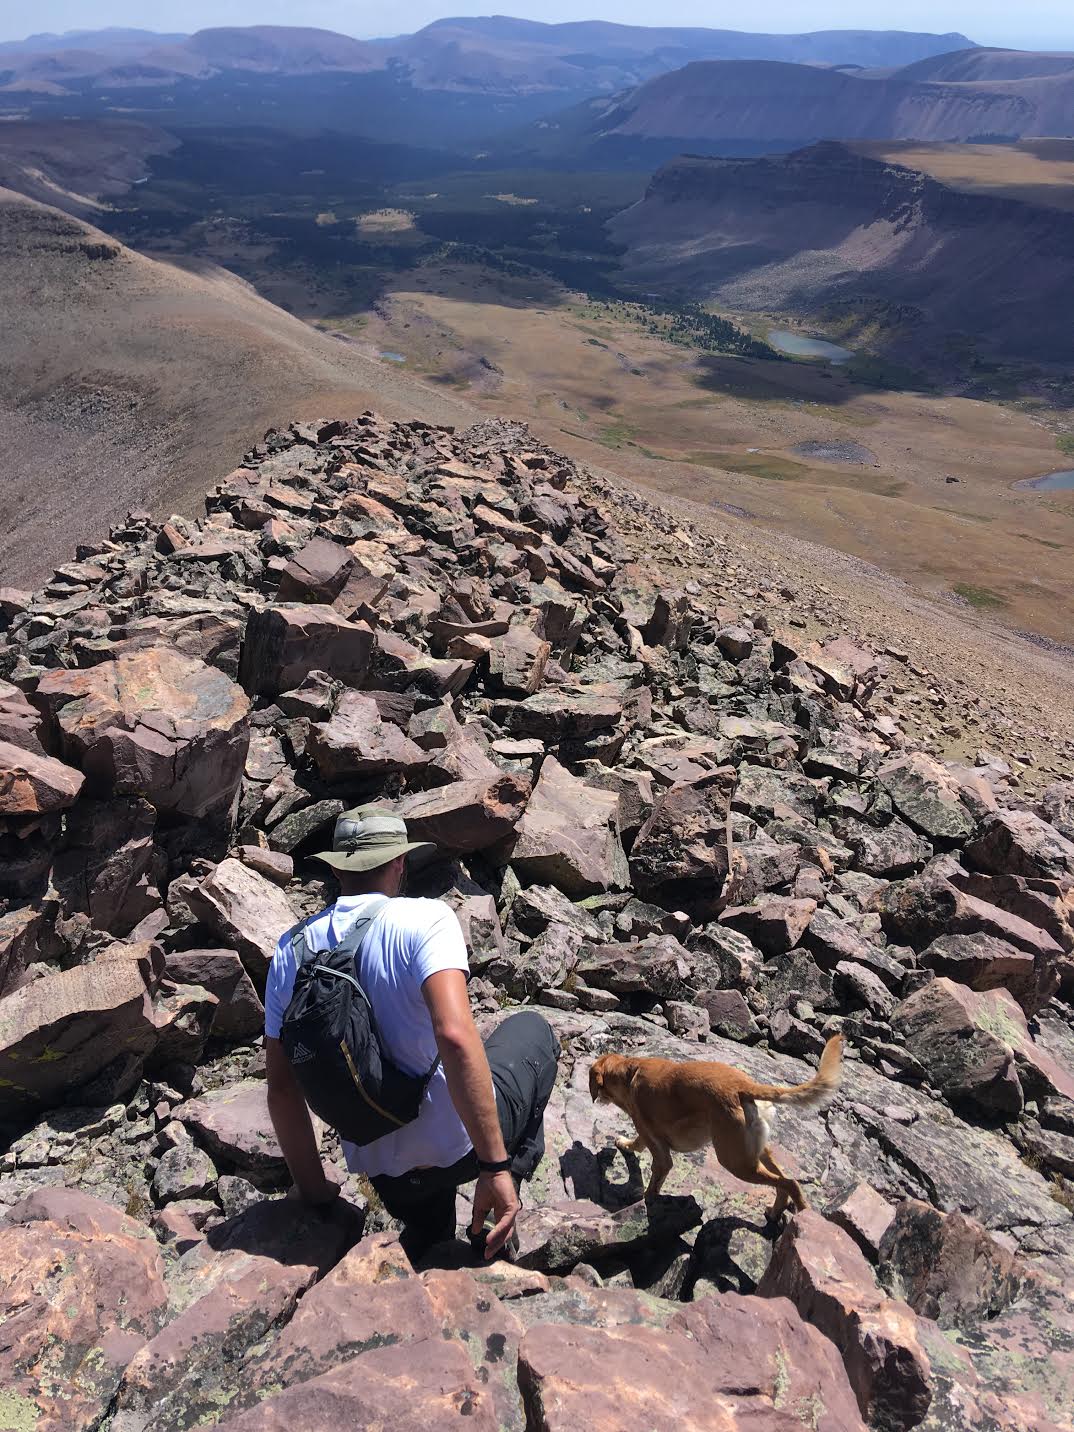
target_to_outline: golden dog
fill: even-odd
[[[762,1085],[740,1070],[720,1062],[677,1062],[664,1059],[605,1054],[599,1057],[589,1069],[590,1094],[594,1101],[614,1103],[631,1117],[638,1134],[633,1140],[618,1138],[615,1144],[624,1151],[637,1152],[647,1148],[652,1156],[652,1170],[645,1198],[657,1196],[672,1167],[671,1153],[697,1151],[710,1142],[721,1165],[744,1182],[773,1186],[777,1192],[768,1217],[775,1221],[790,1202],[797,1211],[808,1206],[799,1184],[780,1169],[767,1145],[770,1129],[765,1117],[773,1104],[793,1104],[808,1108],[824,1103],[834,1095],[840,1079],[843,1039],[839,1034],[826,1043],[816,1076],[799,1086]]]

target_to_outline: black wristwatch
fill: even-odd
[[[477,1158],[477,1166],[480,1173],[498,1173],[508,1171],[512,1168],[512,1161],[509,1157],[498,1161],[488,1161]]]

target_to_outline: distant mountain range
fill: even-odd
[[[168,85],[236,72],[289,76],[393,70],[417,88],[509,96],[524,94],[594,95],[615,93],[697,60],[775,60],[804,65],[896,67],[973,47],[965,35],[856,30],[774,35],[696,28],[655,28],[591,21],[554,25],[498,16],[440,20],[411,35],[365,42],[324,29],[270,26],[208,28],[189,36],[123,29],[35,35],[23,41],[0,44],[0,87],[10,93],[53,94],[95,88]]]

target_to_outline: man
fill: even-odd
[[[477,1177],[470,1237],[490,1259],[509,1241],[521,1206],[516,1185],[533,1174],[544,1152],[543,1114],[557,1075],[558,1043],[547,1021],[533,1011],[522,1011],[503,1022],[483,1046],[469,1007],[467,950],[456,914],[440,900],[401,898],[409,853],[434,847],[409,840],[404,821],[384,810],[363,806],[338,817],[331,851],[315,856],[337,871],[341,896],[304,928],[309,950],[333,949],[371,906],[381,906],[369,925],[356,960],[356,975],[372,1006],[384,1052],[404,1073],[423,1074],[439,1058],[416,1120],[362,1147],[343,1142],[348,1169],[367,1174],[389,1213],[404,1222],[403,1247],[414,1260],[435,1243],[455,1237],[455,1188]],[[325,1176],[306,1102],[278,1037],[298,971],[289,933],[278,944],[269,972],[265,999],[269,1114],[299,1197],[315,1205],[332,1201],[340,1189]],[[490,1212],[495,1224],[485,1237],[483,1230]]]

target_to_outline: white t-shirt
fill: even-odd
[[[393,897],[370,923],[357,959],[357,975],[371,1003],[385,1052],[405,1073],[425,1073],[438,1054],[430,1015],[421,992],[424,981],[439,970],[456,969],[468,973],[467,948],[457,916],[443,901]],[[450,1097],[442,1065],[438,1066],[428,1085],[417,1120],[362,1147],[343,1141],[343,1149],[350,1171],[397,1176],[417,1167],[449,1167],[473,1147]],[[278,1039],[297,973],[297,964],[289,937],[278,943],[267,977],[265,1035]],[[334,948],[378,895],[367,894],[340,898],[305,927],[311,950]]]

